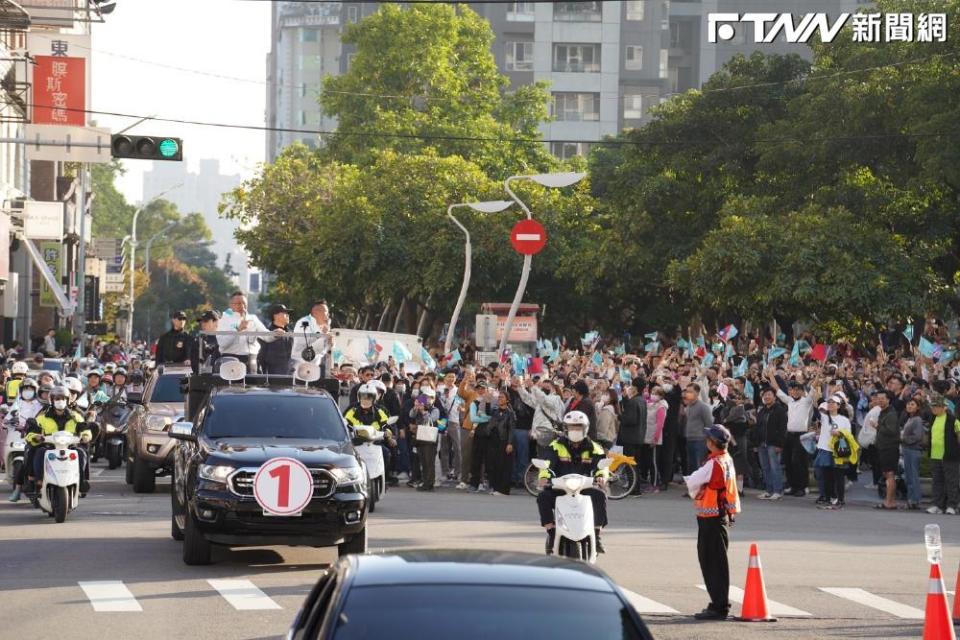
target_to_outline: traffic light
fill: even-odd
[[[111,141],[112,157],[117,158],[154,160],[161,161],[182,161],[182,140],[178,138],[150,136],[133,136],[122,134],[114,134]]]

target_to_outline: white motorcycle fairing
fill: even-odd
[[[595,563],[597,558],[593,508],[591,498],[580,492],[593,486],[593,479],[579,474],[569,474],[552,480],[553,489],[566,492],[556,498],[555,509],[555,520],[556,532],[554,540],[554,553],[560,555],[569,555],[560,546],[573,543],[580,548],[580,558],[590,563]],[[584,548],[584,540],[589,540],[589,548]]]
[[[54,444],[53,448],[41,448],[36,455],[42,455],[44,462],[44,476],[38,497],[38,505],[41,510],[55,517],[57,522],[62,522],[67,513],[75,509],[79,503],[80,467],[80,455],[76,450],[71,448],[80,442],[79,438],[69,432],[60,431],[45,439],[45,444]]]

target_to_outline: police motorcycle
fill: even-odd
[[[574,560],[582,560],[592,564],[596,563],[597,556],[593,507],[590,497],[580,493],[594,486],[595,478],[578,474],[568,474],[560,477],[552,477],[548,487],[565,493],[556,498],[555,511],[555,522],[556,532],[554,540],[554,553]],[[549,471],[550,461],[541,459],[533,459],[532,463],[537,469]],[[613,460],[605,458],[598,463],[598,470],[606,470]]]
[[[2,434],[0,441],[0,467],[4,471],[6,479],[13,485],[23,465],[26,446],[24,435],[24,428],[15,409],[11,409],[7,414],[0,427]]]
[[[32,501],[35,507],[39,508],[58,523],[64,522],[68,513],[75,509],[79,505],[81,476],[80,457],[76,446],[82,441],[79,437],[67,431],[61,431],[44,437],[35,455],[43,456],[44,472],[42,483],[36,496]],[[99,428],[95,425],[87,425],[94,433]]]
[[[375,512],[376,504],[386,492],[386,475],[384,455],[381,445],[385,437],[385,432],[370,425],[360,425],[355,428],[354,449],[366,469],[370,494],[369,501],[369,509],[371,513]],[[384,428],[391,426],[398,421],[398,416],[389,417]]]

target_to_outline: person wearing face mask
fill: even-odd
[[[512,470],[512,458],[514,454],[513,435],[516,425],[516,416],[512,406],[510,396],[507,391],[501,391],[497,398],[497,403],[491,413],[491,417],[488,423],[489,431],[489,440],[487,450],[487,466],[491,489],[491,495],[498,496],[510,494]]]
[[[25,378],[18,388],[19,396],[11,410],[11,419],[15,419],[22,425],[33,419],[43,410],[43,406],[37,396],[38,385],[33,379]],[[20,467],[20,471],[14,479],[14,490],[10,497],[10,502],[17,502],[21,495],[23,482],[26,474],[26,463]]]
[[[489,481],[492,477],[491,468],[489,463],[492,458],[488,453],[491,442],[491,428],[490,424],[492,409],[498,397],[499,393],[488,388],[478,389],[478,396],[470,405],[470,418],[473,425],[473,444],[470,483],[470,491],[475,493],[490,490],[483,484],[484,474]]]
[[[52,406],[43,411],[34,419],[29,420],[27,426],[28,434],[25,439],[33,447],[31,479],[35,480],[37,488],[42,480],[44,471],[43,456],[35,454],[46,437],[63,430],[79,436],[82,445],[88,444],[92,439],[92,432],[79,413],[73,411],[68,408],[68,390],[62,386],[53,388],[50,394]],[[80,465],[80,493],[83,498],[89,489],[86,446],[82,446],[77,449]],[[25,459],[25,468],[29,466]]]
[[[556,383],[549,379],[542,379],[538,385],[533,379],[527,378],[522,386],[517,389],[522,401],[534,410],[531,432],[536,441],[538,458],[545,458],[548,454],[548,447],[555,438],[555,430],[562,425],[562,418],[564,413],[563,400],[556,390]]]
[[[588,437],[589,418],[580,411],[573,411],[566,414],[563,419],[565,433],[550,444],[546,458],[549,464],[548,468],[540,471],[539,478],[540,491],[537,498],[541,526],[548,532],[545,547],[547,555],[552,554],[556,534],[554,509],[557,497],[563,493],[549,487],[549,478],[571,474],[578,474],[597,478],[601,488],[608,474],[607,470],[599,470],[598,463],[606,456],[603,448]],[[604,553],[600,532],[607,524],[606,494],[599,488],[589,488],[580,493],[589,496],[593,505],[597,552]]]
[[[410,384],[409,393],[405,398],[401,410],[401,415],[398,423],[400,427],[399,436],[408,466],[409,478],[406,485],[412,488],[416,488],[421,480],[420,473],[419,454],[416,441],[413,435],[414,423],[413,413],[417,399],[420,395],[420,381],[413,379]]]
[[[111,398],[111,402],[118,403],[126,403],[127,399],[126,393],[127,375],[126,370],[122,368],[119,368],[114,375],[114,384],[113,393]]]
[[[647,406],[637,387],[632,383],[625,388],[625,397],[622,403],[622,409],[620,419],[620,431],[617,437],[618,444],[622,446],[624,455],[635,457],[638,462],[638,470],[641,478],[650,478],[650,470],[649,465],[641,453],[647,426]],[[633,495],[643,495],[638,481],[633,490]]]
[[[437,436],[429,437],[416,433],[420,427],[436,427],[441,419],[441,410],[436,404],[436,392],[427,381],[423,381],[420,390],[420,394],[415,401],[414,406],[410,414],[413,424],[412,429],[417,441],[417,448],[419,455],[421,482],[416,491],[433,492],[435,483],[437,452]]]
[[[392,460],[392,451],[397,448],[397,443],[387,424],[390,415],[380,406],[376,404],[378,390],[373,383],[367,383],[358,390],[358,402],[350,407],[344,414],[344,418],[349,425],[355,428],[359,426],[373,426],[375,430],[384,432],[383,450],[385,469],[389,470],[393,469]],[[389,486],[397,486],[398,481],[391,471],[386,479]]]
[[[441,462],[441,471],[445,479],[449,482],[456,482],[461,465],[460,444],[461,431],[460,424],[460,411],[461,401],[456,384],[456,373],[447,373],[437,388],[438,402],[447,418],[447,427],[442,436],[440,456]]]
[[[668,409],[668,402],[663,398],[664,393],[662,387],[654,386],[651,390],[649,396],[646,400],[646,427],[644,435],[644,443],[641,450],[641,457],[645,466],[649,471],[649,481],[652,487],[652,492],[657,493],[663,481],[658,464],[659,457],[657,452],[663,443],[663,435]]]

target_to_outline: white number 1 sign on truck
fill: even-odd
[[[299,461],[292,458],[281,457],[272,459],[261,466],[254,478],[254,496],[257,502],[263,509],[265,515],[284,516],[297,516],[308,505],[313,495],[313,479],[309,470]]]

